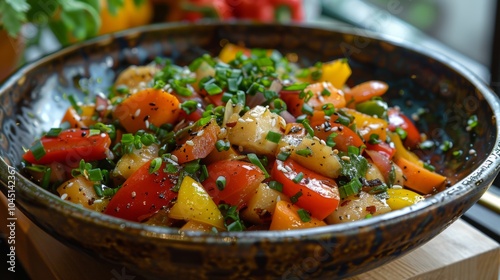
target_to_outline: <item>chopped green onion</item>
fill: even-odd
[[[282,91],[283,90],[286,91],[293,91],[302,90],[306,88],[309,84],[310,83],[300,83],[296,84],[293,84],[289,86],[283,87]]]
[[[280,139],[281,140],[282,135],[283,134],[272,131],[269,131],[267,135],[266,136],[266,140],[267,140],[274,143],[279,143]]]
[[[276,181],[270,181],[268,184],[269,188],[270,188],[277,191],[282,192],[283,190],[283,184],[280,183]]]
[[[165,172],[170,174],[177,173],[179,170],[179,166],[171,163],[170,163],[166,164],[166,165],[164,169]]]
[[[185,111],[188,115],[194,112],[198,107],[198,102],[197,102],[194,100],[187,100],[181,104],[181,109]]]
[[[45,189],[49,186],[50,180],[51,175],[52,171],[50,167],[46,167],[44,171],[43,176],[41,182],[41,187]]]
[[[279,98],[275,98],[273,102],[274,108],[272,111],[275,113],[279,114],[280,113],[287,110],[287,106],[285,102],[281,99]]]
[[[190,174],[195,174],[200,168],[199,160],[194,160],[189,162],[184,165],[184,171]]]
[[[335,113],[335,108],[333,104],[331,103],[327,103],[323,105],[322,104],[322,109],[324,112],[326,116],[330,116]]]
[[[303,209],[299,209],[298,211],[297,209],[297,214],[298,214],[302,222],[309,222],[311,221],[311,217],[309,213],[308,211],[307,213],[307,211]]]
[[[165,81],[161,80],[156,80],[154,83],[154,84],[153,88],[158,90],[159,89],[163,89],[166,85]]]
[[[93,187],[95,192],[98,197],[103,197],[102,185],[100,184],[94,184]]]
[[[63,129],[61,128],[51,128],[46,134],[45,136],[50,137],[55,137],[59,136],[59,135]]]
[[[457,150],[452,152],[453,156],[458,157],[460,157],[463,153],[463,151],[461,150]]]
[[[281,151],[280,152],[277,156],[276,158],[279,160],[284,161],[290,156],[290,153],[289,152]]]
[[[302,172],[300,172],[291,180],[295,183],[298,183],[303,179],[304,175]]]
[[[467,130],[469,130],[477,126],[478,124],[478,119],[477,115],[472,115],[472,117],[471,115],[467,121]]]
[[[46,152],[43,145],[40,140],[36,140],[34,144],[30,149],[32,151],[33,155],[37,161],[38,160],[41,159],[46,153]]]
[[[82,114],[83,111],[81,107],[79,106],[77,101],[74,95],[71,95],[67,96],[67,98],[71,105],[77,112],[78,114]]]
[[[357,178],[353,178],[350,182],[345,185],[339,187],[339,192],[341,200],[342,199],[352,195],[358,194],[362,186],[362,185],[359,179]]]
[[[395,131],[396,133],[397,134],[398,134],[401,139],[401,140],[405,140],[407,137],[407,133],[404,129],[400,127],[396,127]]]
[[[149,146],[156,142],[157,140],[154,135],[153,135],[149,133],[146,133],[142,135],[140,139],[141,143],[145,145],[145,146]]]
[[[379,138],[379,135],[377,134],[370,134],[368,143],[371,144],[378,144],[382,142]]]
[[[265,178],[269,178],[270,176],[269,174],[256,154],[252,153],[251,153],[247,155],[247,156],[251,163],[252,163],[260,168],[263,172],[265,176]]]
[[[331,94],[331,92],[326,88],[325,88],[321,91],[321,95],[324,96],[330,96]]]
[[[93,168],[95,169],[91,169],[87,170],[88,174],[88,180],[93,181],[99,181],[103,180],[103,176],[100,168]]]
[[[314,111],[314,110],[311,106],[306,103],[305,103],[302,105],[301,112],[307,115],[312,116]]]
[[[224,151],[228,151],[230,148],[230,142],[222,140],[218,140],[215,144],[217,151],[221,152]]]
[[[296,150],[296,154],[297,154],[301,156],[307,157],[312,155],[312,151],[308,146],[307,148],[299,150]]]
[[[433,172],[435,171],[435,167],[432,165],[426,162],[424,162],[423,167],[428,170]]]
[[[88,136],[90,137],[93,136],[101,134],[101,130],[97,129],[90,129],[89,132]]]
[[[162,164],[162,158],[158,157],[157,157],[151,161],[149,169],[149,174],[151,174],[157,172],[160,168]]]
[[[339,134],[334,132],[329,135],[328,136],[325,142],[327,146],[332,147],[334,147],[336,144],[335,140],[334,140],[338,135]]]
[[[445,140],[440,147],[440,149],[444,152],[448,151],[449,150],[453,147],[453,142],[446,140]]]
[[[221,191],[225,189],[226,183],[226,179],[225,177],[221,175],[222,176],[218,176],[216,180],[216,185],[218,189],[219,190]]]
[[[217,84],[213,83],[206,83],[203,88],[206,90],[209,95],[216,95],[222,92],[223,91]]]
[[[209,174],[208,175],[208,170],[206,166],[207,165],[201,165],[201,173],[199,178],[200,182],[202,182],[208,178]]]
[[[303,195],[302,191],[297,192],[295,195],[294,194],[291,198],[290,196],[290,200],[293,204],[297,203],[299,198]]]
[[[115,90],[120,94],[128,94],[130,92],[128,87],[124,85],[120,85],[116,87]]]
[[[314,137],[314,131],[312,127],[311,127],[309,122],[306,118],[303,122],[302,120],[302,124],[308,133],[308,134],[310,137]]]
[[[310,90],[306,91],[301,91],[299,94],[299,98],[304,100],[304,102],[308,102],[314,95],[312,91]]]

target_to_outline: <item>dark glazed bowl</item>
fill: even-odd
[[[19,168],[24,146],[28,147],[41,132],[55,126],[69,104],[61,97],[65,93],[77,93],[83,88],[93,91],[108,87],[117,73],[128,65],[148,63],[157,56],[171,57],[177,64],[184,64],[204,53],[217,54],[226,40],[252,47],[275,48],[284,53],[298,53],[300,63],[305,65],[347,56],[354,72],[347,84],[353,85],[365,80],[378,79],[390,83],[389,101],[412,113],[422,106],[429,109],[418,126],[434,141],[452,140],[456,151],[461,150],[463,154],[457,157],[453,153],[424,155],[443,173],[450,178],[452,185],[445,190],[413,206],[369,219],[346,224],[296,231],[225,233],[214,235],[179,233],[174,229],[148,226],[118,219],[80,208],[38,187],[16,172],[15,187],[15,203],[32,221],[59,240],[95,256],[122,264],[146,277],[195,279],[308,278],[330,278],[351,276],[371,269],[396,258],[425,243],[442,231],[474,204],[490,185],[497,174],[500,161],[499,132],[499,99],[481,82],[462,67],[440,56],[395,40],[346,29],[324,29],[301,26],[287,26],[268,24],[226,23],[209,23],[202,25],[159,25],[141,28],[103,37],[70,47],[23,67],[0,86],[0,169],[3,193],[8,194],[9,166]],[[469,132],[466,128],[470,115],[477,115],[479,125]],[[77,83],[82,78],[87,78],[84,83]]]

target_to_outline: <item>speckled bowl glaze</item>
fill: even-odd
[[[296,231],[262,231],[209,235],[179,232],[172,228],[153,227],[114,218],[80,208],[38,187],[20,174],[15,175],[16,206],[41,228],[65,243],[97,257],[123,265],[146,278],[228,279],[280,278],[285,279],[340,278],[354,275],[372,269],[398,257],[423,244],[445,229],[479,199],[497,175],[500,161],[499,124],[499,100],[493,92],[465,69],[444,57],[396,40],[343,28],[324,29],[304,26],[237,23],[209,23],[198,25],[171,24],[151,26],[102,37],[67,48],[21,68],[0,86],[0,169],[3,193],[7,194],[8,166],[19,167],[23,151],[41,132],[55,126],[69,104],[61,97],[65,93],[78,93],[82,87],[91,91],[103,89],[110,85],[118,72],[131,64],[146,64],[158,56],[170,57],[178,64],[184,64],[204,53],[217,54],[223,43],[228,41],[252,47],[275,48],[284,53],[297,53],[301,64],[305,65],[347,56],[353,69],[349,86],[372,78],[389,82],[390,90],[387,95],[392,105],[398,104],[411,113],[421,106],[430,109],[418,126],[434,140],[450,139],[464,154],[459,157],[431,153],[425,156],[443,173],[449,177],[452,185],[445,190],[413,206],[369,219],[346,224]],[[467,119],[476,114],[480,124],[471,131],[466,131]],[[87,78],[84,85],[77,83],[82,78]],[[477,154],[468,154],[472,148]]]

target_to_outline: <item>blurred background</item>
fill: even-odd
[[[493,0],[422,0],[416,1],[406,0],[206,0],[0,0],[0,82],[8,77],[17,67],[63,47],[96,36],[152,23],[182,21],[193,22],[207,19],[229,20],[242,19],[260,21],[298,22],[327,27],[344,26],[367,29],[400,38],[436,52],[444,54],[450,59],[464,65],[500,94],[500,58],[498,51],[500,47],[499,4]],[[490,202],[477,204],[462,218],[500,242],[500,215],[495,213],[500,205],[494,205]],[[500,188],[493,186],[489,192],[500,195]]]

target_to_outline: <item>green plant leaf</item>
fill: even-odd
[[[5,0],[6,4],[11,6],[13,10],[14,10],[17,12],[26,12],[29,10],[30,6],[26,1],[27,0]]]
[[[6,30],[8,34],[12,37],[16,37],[19,33],[21,29],[23,23],[26,22],[26,13],[22,11],[17,10],[19,7],[16,3],[15,8],[11,5],[10,1],[0,2],[0,23]]]

